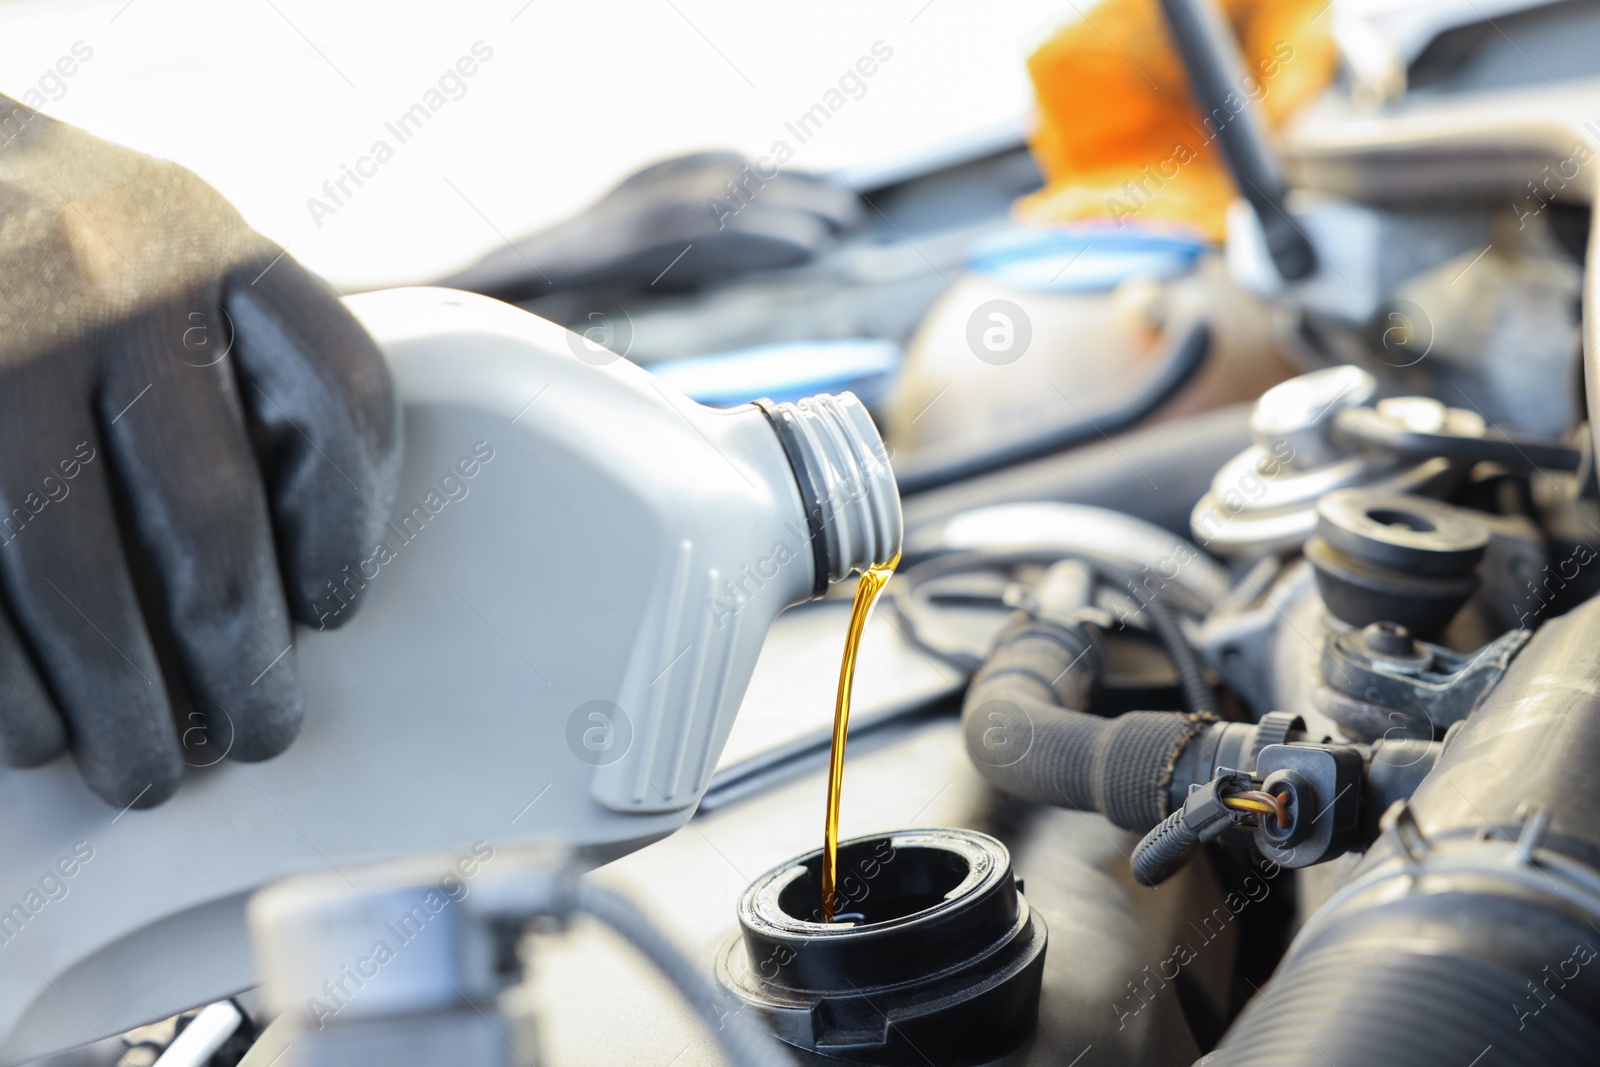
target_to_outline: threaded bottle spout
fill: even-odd
[[[855,571],[892,560],[901,550],[903,522],[898,489],[883,440],[865,408],[853,393],[811,396],[794,403],[757,402],[774,427],[794,473],[804,509],[814,561],[813,597],[822,595],[829,583],[840,581]]]

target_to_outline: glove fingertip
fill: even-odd
[[[227,752],[227,758],[243,763],[256,763],[271,759],[286,751],[299,735],[304,722],[305,704],[303,695],[297,684],[269,708],[260,709],[236,728],[233,747]]]
[[[158,806],[172,797],[182,783],[184,773],[183,762],[174,755],[123,765],[82,766],[84,777],[91,790],[112,806],[125,810],[143,810]]]
[[[5,719],[0,722],[0,764],[21,769],[35,768],[51,762],[67,750],[69,739],[64,723],[53,707],[32,669],[13,660],[0,668],[0,706]]]
[[[67,750],[68,741],[64,728],[57,722],[53,728],[30,733],[22,737],[6,736],[0,743],[0,763],[16,769],[31,769],[46,765],[58,758]]]

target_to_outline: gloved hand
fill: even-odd
[[[246,224],[222,197],[192,173],[89,136],[0,95],[0,760],[16,768],[42,765],[71,746],[89,787],[114,806],[152,807],[172,795],[189,765],[269,759],[294,740],[304,713],[290,633],[291,616],[315,623],[314,601],[381,536],[398,476],[400,441],[396,396],[379,351],[330,290]]]

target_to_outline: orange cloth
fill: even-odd
[[[1035,225],[1088,220],[1177,226],[1219,241],[1223,235],[1226,206],[1237,193],[1215,139],[1216,122],[1207,125],[1191,98],[1185,68],[1172,44],[1157,0],[1102,0],[1040,47],[1028,60],[1040,118],[1030,144],[1048,182],[1045,188],[1018,201],[1018,217]],[[1259,102],[1269,124],[1275,126],[1327,85],[1336,64],[1326,0],[1217,0],[1238,36],[1249,73],[1241,75],[1234,107],[1247,98]]]

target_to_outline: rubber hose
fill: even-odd
[[[1025,434],[984,451],[976,451],[967,443],[925,445],[914,453],[913,458],[896,464],[895,477],[901,492],[907,495],[936,490],[1033,461],[1120,433],[1148,419],[1189,385],[1205,365],[1213,347],[1213,333],[1207,321],[1194,322],[1172,342],[1153,374],[1130,395],[1109,411],[1097,412],[1098,418],[1090,419],[1075,411],[1077,418],[1066,422],[1051,420]]]
[[[1215,719],[1206,713],[1132,711],[1110,719],[1085,712],[1100,665],[1098,645],[1084,627],[1027,619],[1009,628],[969,689],[963,709],[964,742],[975,765],[997,788],[1020,798],[1078,810],[1100,812],[1119,827],[1146,832],[1167,817],[1172,773],[1181,751]]]
[[[1327,942],[1302,952],[1250,1003],[1217,1049],[1200,1062],[1210,1067],[1433,1067],[1440,1064],[1517,1067],[1589,1063],[1600,1040],[1592,996],[1596,985],[1583,962],[1598,940],[1583,922],[1516,914],[1516,905],[1457,894],[1435,894],[1425,908],[1393,909],[1400,914],[1360,916],[1345,925],[1348,940]],[[1448,920],[1464,931],[1483,930],[1477,937],[1441,927]],[[1438,940],[1434,945],[1418,945],[1422,931]]]
[[[1190,518],[1195,503],[1207,491],[1218,469],[1252,443],[1249,421],[1252,405],[1246,402],[1134,429],[1111,440],[1101,440],[1046,459],[1027,463],[977,479],[918,494],[902,493],[906,530],[937,523],[972,509],[998,504],[1043,501],[1063,501],[1096,506],[1148,521],[1182,538],[1192,537]],[[1143,479],[1127,477],[1134,467],[1162,488],[1154,493]]]
[[[1129,861],[1136,879],[1141,885],[1155,886],[1166,880],[1178,867],[1186,854],[1201,841],[1199,837],[1183,820],[1183,812],[1179,810],[1169,815],[1135,846]]]

